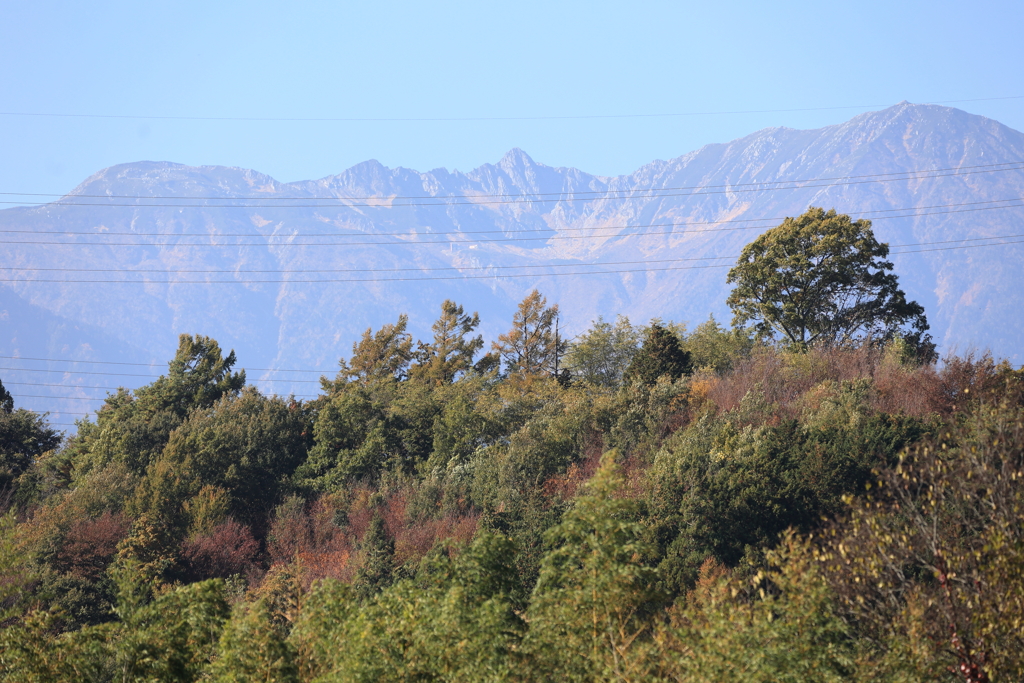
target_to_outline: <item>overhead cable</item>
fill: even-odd
[[[777,109],[705,111],[657,113],[607,114],[521,116],[461,117],[252,117],[110,114],[68,113],[12,111],[0,112],[2,116],[25,117],[148,120],[245,122],[298,122],[305,123],[328,122],[449,122],[494,121],[538,121],[661,118],[804,112],[897,107],[898,104],[875,104]],[[1005,96],[1001,97],[941,100],[918,103],[924,105],[950,104],[1020,99],[1024,96]]]
[[[349,273],[364,272],[382,273],[399,272],[483,271],[512,269],[535,268],[600,267],[618,265],[630,265],[666,263],[675,263],[687,261],[732,260],[737,256],[710,256],[664,259],[650,259],[626,261],[607,261],[587,263],[580,262],[568,263],[543,263],[515,265],[458,266],[433,267],[316,269],[187,269],[73,268],[34,267],[28,266],[0,266],[0,270],[8,270],[42,272],[148,273],[165,274],[235,274],[240,273],[273,274]],[[1024,234],[1013,234],[918,243],[889,245],[890,248],[898,248],[1010,239],[1024,237]],[[253,370],[271,370],[262,368],[245,368]]]
[[[259,201],[301,201],[318,200],[333,201],[337,200],[422,199],[517,197],[561,196],[568,195],[649,192],[696,190],[712,188],[732,188],[840,180],[855,180],[871,178],[890,178],[894,176],[910,176],[943,172],[957,172],[974,169],[1018,170],[1024,159],[1006,162],[902,171],[883,173],[784,180],[715,184],[706,184],[689,186],[586,190],[574,189],[555,192],[508,192],[453,195],[416,195],[322,196],[262,197],[258,196],[174,195],[125,195],[105,194],[0,192],[0,196],[25,196],[56,197],[68,199],[85,198],[110,199],[162,200]],[[1014,166],[1010,169],[996,168]]]
[[[15,356],[8,356],[0,355],[0,359],[23,360],[49,362],[61,362],[94,364],[115,365],[124,365],[148,367],[167,363],[147,363],[125,362],[61,359]],[[302,372],[307,373],[311,372],[322,373],[331,371],[307,369],[261,368],[240,367],[239,370],[267,371],[284,372]],[[292,380],[261,380],[264,381],[294,381]]]
[[[568,272],[492,273],[481,275],[472,275],[384,278],[345,278],[293,279],[171,280],[126,280],[23,278],[0,278],[0,282],[78,284],[142,284],[146,285],[161,284],[173,285],[248,284],[311,284],[404,282],[413,281],[439,281],[536,277],[547,277],[633,273],[643,273],[695,269],[723,268],[731,266],[727,264],[677,266],[635,269],[591,270]],[[948,247],[889,252],[894,255],[932,251],[941,251],[1017,244],[1023,241],[1004,241]],[[674,262],[696,260],[733,260],[739,256],[723,256],[665,260],[659,262]],[[565,264],[575,268],[603,267],[614,263],[599,263],[587,264]],[[940,244],[944,242],[901,245],[905,247],[922,246],[930,244]],[[523,266],[535,268],[550,267],[555,264]],[[1001,238],[977,238],[977,240],[996,239]],[[648,263],[647,261],[621,263]],[[272,381],[288,381],[284,380],[267,380]]]
[[[419,246],[434,245],[451,246],[463,244],[470,245],[540,241],[633,238],[644,238],[652,236],[742,230],[764,229],[765,225],[740,227],[716,228],[697,230],[676,230],[645,232],[578,235],[556,235],[533,237],[515,237],[496,239],[431,240],[402,240],[349,242],[283,242],[271,244],[254,242],[246,243],[191,243],[169,242],[70,242],[51,240],[0,240],[0,244],[55,245],[82,247],[149,247],[160,246],[186,248],[295,247],[354,246]],[[875,217],[872,221],[890,219],[913,218],[1012,208],[1023,208],[1024,204],[1008,204],[1000,206],[990,206]],[[233,237],[229,233],[210,237]],[[407,234],[408,237],[420,237],[422,234]],[[102,237],[102,232],[91,236]],[[198,235],[188,235],[188,237],[201,237]],[[592,228],[596,231],[606,228]],[[999,200],[1004,201],[1024,201],[1020,200]],[[426,236],[435,236],[429,232]]]
[[[168,208],[233,209],[244,208],[275,209],[314,208],[318,209],[375,208],[477,206],[510,205],[568,202],[582,202],[650,199],[758,192],[764,192],[844,186],[912,180],[929,180],[939,178],[1019,170],[1024,170],[1024,166],[1015,166],[1011,168],[996,168],[973,170],[963,172],[955,171],[897,178],[877,178],[865,180],[838,180],[834,182],[812,181],[778,181],[775,187],[727,187],[727,189],[702,191],[698,186],[689,192],[661,191],[648,191],[639,195],[627,194],[613,197],[603,196],[538,198],[534,199],[487,199],[475,202],[470,194],[450,197],[430,197],[431,201],[417,202],[407,201],[395,203],[389,196],[374,197],[375,203],[313,204],[297,204],[269,207],[263,204],[174,204],[90,202],[73,202],[60,200],[52,202],[29,204],[17,201],[0,201],[0,204],[12,204],[36,208],[91,207]],[[342,198],[331,201],[347,201]],[[448,201],[468,199],[472,201]]]
[[[322,237],[360,237],[368,233],[341,233],[337,231],[317,233],[219,233],[196,233],[117,231],[104,230],[100,232],[95,231],[0,229],[0,234],[30,234],[100,236],[134,236],[195,237],[199,238],[220,237],[246,237],[266,239],[286,239]],[[611,230],[644,228],[713,225],[759,222],[779,222],[787,217],[762,217],[669,223],[575,227],[564,226],[556,228],[530,229],[522,232],[557,231],[561,232],[576,231]],[[847,213],[855,213],[860,217],[878,214],[997,204],[1024,201],[1024,196],[1002,199],[934,205],[866,210],[857,212],[843,211]],[[402,232],[372,232],[373,237],[394,236],[398,237],[487,234],[509,234],[508,228],[487,230],[452,230],[422,233]],[[707,232],[737,230],[760,229],[764,226],[736,228],[714,228],[698,230],[677,230],[673,232]],[[878,216],[870,220],[884,219],[892,216]],[[894,216],[901,219],[908,216]]]

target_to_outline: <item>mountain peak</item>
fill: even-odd
[[[503,168],[516,167],[527,167],[536,165],[533,159],[524,151],[518,147],[514,147],[507,152],[497,164]]]

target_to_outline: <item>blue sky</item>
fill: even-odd
[[[65,192],[99,168],[136,159],[250,167],[286,181],[326,176],[367,159],[424,170],[440,167],[467,169],[499,159],[510,147],[521,147],[538,161],[608,175],[626,173],[653,159],[674,157],[712,142],[724,142],[767,126],[817,127],[843,121],[873,105],[1024,96],[1023,2],[597,2],[297,2],[3,2],[0,8],[0,134],[0,192]],[[373,118],[390,119],[593,116],[824,108],[836,109],[709,115],[541,120],[277,122],[12,116],[8,113],[189,117]],[[951,104],[1024,130],[1024,98]]]

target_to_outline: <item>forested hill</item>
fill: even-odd
[[[265,395],[247,384],[234,355],[209,338],[184,335],[166,373],[135,391],[114,394],[74,438],[63,439],[40,416],[20,408],[0,385],[0,679],[17,683],[62,683],[70,680],[143,682],[522,681],[820,682],[1017,681],[1024,679],[1024,371],[986,357],[947,356],[941,367],[923,361],[906,339],[803,349],[755,342],[748,334],[706,323],[689,332],[657,324],[639,330],[623,319],[594,326],[566,349],[554,333],[555,310],[531,292],[494,351],[484,355],[475,317],[449,301],[439,313],[430,338],[413,340],[403,319],[365,334],[339,373],[322,381],[318,399],[306,402]]]
[[[518,149],[473,171],[389,169],[372,160],[321,180],[283,183],[251,170],[142,161],[101,170],[58,203],[0,211],[5,243],[0,356],[157,363],[149,372],[159,371],[179,332],[209,334],[235,350],[253,368],[333,369],[361,332],[409,312],[411,331],[424,335],[440,302],[450,298],[481,314],[484,336],[493,339],[524,293],[536,287],[560,304],[564,329],[577,334],[598,316],[625,312],[637,323],[656,317],[699,324],[710,311],[727,321],[725,268],[759,231],[815,205],[874,220],[877,237],[894,245],[893,260],[909,297],[925,305],[941,353],[974,346],[1020,362],[1024,323],[1018,313],[1024,301],[1024,247],[1018,239],[986,239],[1024,233],[1024,135],[996,122],[947,107],[903,104],[818,130],[767,129],[727,144],[714,144],[671,160],[653,162],[624,177],[596,177],[575,169],[543,166]],[[21,371],[27,367],[57,371],[47,383],[63,385],[22,391],[28,407],[83,413],[89,401],[57,401],[46,396],[103,397],[102,385],[141,385],[130,377],[104,380],[83,373],[97,366],[14,362],[4,379],[38,384],[42,375]],[[283,381],[259,385],[266,390],[310,394],[308,383]],[[250,381],[315,376],[250,371]]]

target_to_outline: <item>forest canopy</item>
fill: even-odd
[[[11,681],[373,680],[970,681],[1020,680],[1024,675],[1024,372],[986,356],[922,357],[901,335],[844,335],[842,344],[792,344],[744,327],[725,328],[712,318],[693,328],[659,319],[638,327],[622,316],[566,340],[558,328],[558,309],[535,290],[522,301],[507,331],[485,352],[477,315],[445,300],[428,340],[413,340],[405,316],[363,335],[313,401],[263,394],[248,384],[235,356],[208,337],[184,335],[165,375],[140,389],[118,391],[68,439],[0,394],[0,676]],[[817,213],[785,229],[816,231],[815,220],[863,235],[866,227]]]

